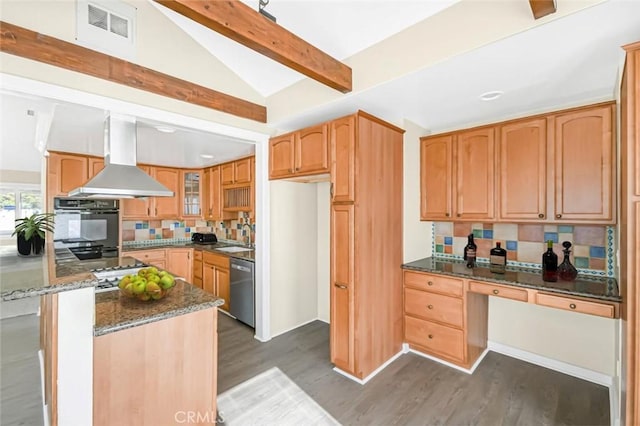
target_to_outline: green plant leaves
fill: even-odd
[[[38,213],[30,216],[18,219],[15,220],[15,227],[12,236],[23,233],[25,240],[30,240],[35,233],[44,239],[46,231],[53,232],[55,224],[54,219],[54,213]]]

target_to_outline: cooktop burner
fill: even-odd
[[[95,287],[96,293],[105,291],[116,290],[119,280],[126,275],[131,274],[136,274],[141,269],[147,266],[147,265],[141,262],[137,262],[133,264],[125,266],[117,266],[106,268],[100,268],[92,270],[92,271],[98,280],[98,283]]]

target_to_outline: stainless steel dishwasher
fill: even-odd
[[[230,263],[230,313],[240,321],[254,328],[255,328],[255,296],[254,273],[254,262],[238,259],[231,256]]]

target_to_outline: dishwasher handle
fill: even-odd
[[[251,268],[242,266],[240,265],[235,264],[231,264],[231,269],[235,269],[244,272],[251,272]]]

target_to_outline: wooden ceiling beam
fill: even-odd
[[[528,0],[535,19],[538,19],[548,15],[556,12],[556,0]]]
[[[77,72],[138,89],[256,121],[266,123],[266,107],[213,90],[127,61],[48,36],[8,23],[0,21],[0,51]]]
[[[233,40],[282,64],[343,93],[351,92],[352,88],[352,69],[270,20],[240,1],[236,0],[229,1],[213,0],[154,0],[157,2]]]

